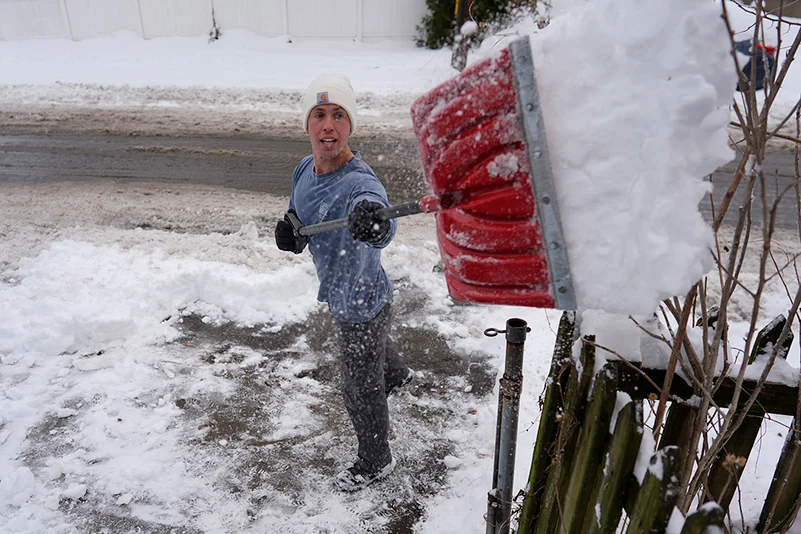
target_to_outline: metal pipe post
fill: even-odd
[[[514,318],[507,321],[506,330],[507,347],[506,351],[505,370],[501,383],[501,394],[503,398],[503,405],[501,425],[501,435],[499,451],[499,462],[498,485],[500,489],[500,505],[496,519],[498,534],[508,534],[510,529],[510,519],[519,412],[519,403],[522,386],[522,367],[526,335],[528,330],[526,321]]]
[[[495,449],[496,453],[493,476],[493,486],[488,498],[487,534],[509,534],[510,522],[519,410],[519,403],[522,386],[522,367],[525,341],[528,330],[526,321],[517,318],[507,320],[505,332],[507,341],[504,374],[500,381],[498,431],[496,435]],[[500,331],[490,329],[485,332],[486,335],[497,335]]]
[[[452,67],[461,72],[466,67],[467,57],[471,41],[471,36],[462,34],[461,29],[467,17],[468,12],[468,8],[467,4],[469,0],[457,0],[455,8],[455,20],[454,39],[451,63]]]
[[[498,506],[499,504],[497,496],[498,492],[498,488],[493,488],[488,494],[488,508],[486,516],[486,534],[496,534],[496,526]]]

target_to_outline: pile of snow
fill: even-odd
[[[736,78],[728,60],[730,45],[725,25],[720,19],[719,4],[689,0],[669,4],[611,0],[588,3],[583,9],[553,21],[546,31],[536,34],[532,44],[560,210],[580,309],[595,308],[618,313],[651,313],[664,298],[683,293],[712,267],[712,234],[696,207],[709,187],[702,179],[734,156],[727,143],[728,108]]]
[[[57,243],[34,259],[23,259],[14,275],[20,280],[3,292],[0,316],[0,353],[9,354],[30,353],[48,355],[106,350],[111,346],[131,344],[135,338],[137,346],[163,343],[173,340],[177,334],[167,320],[178,313],[211,313],[241,324],[267,323],[280,325],[303,318],[317,306],[315,298],[315,276],[310,270],[278,269],[268,273],[257,274],[243,266],[213,261],[201,262],[176,259],[162,251],[150,252],[123,250],[117,245],[99,247],[93,244],[66,240]]]
[[[683,293],[712,268],[712,231],[704,222],[696,206],[710,188],[703,178],[735,157],[728,145],[729,105],[737,82],[730,55],[731,43],[717,3],[686,0],[679,5],[661,5],[631,1],[602,1],[587,3],[555,19],[540,32],[532,20],[525,20],[502,36],[485,40],[475,60],[490,56],[522,35],[531,35],[533,55],[561,215],[579,308],[629,314],[650,314],[662,299]],[[734,26],[745,39],[750,14],[731,1],[727,5]],[[794,104],[801,78],[791,71],[775,107],[785,109],[782,94]]]
[[[728,106],[736,79],[728,60],[730,42],[716,3],[685,0],[669,4],[614,0],[588,3],[585,9],[555,21],[532,42],[563,223],[579,306],[623,313],[650,313],[664,298],[683,293],[712,267],[712,235],[696,206],[710,187],[702,179],[734,156],[727,143]],[[629,33],[623,41],[619,36],[627,29]]]

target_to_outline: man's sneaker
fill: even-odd
[[[394,458],[382,468],[377,471],[369,472],[366,463],[359,457],[354,464],[354,465],[344,470],[337,475],[335,483],[339,489],[349,492],[355,492],[363,489],[372,483],[389,475],[394,469],[396,465],[396,461]]]
[[[398,390],[409,384],[413,379],[415,375],[414,371],[408,367],[403,370],[403,372],[394,377],[389,379],[385,385],[385,392],[388,397],[393,392]]]

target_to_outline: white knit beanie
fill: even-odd
[[[329,104],[337,104],[346,111],[349,117],[351,125],[351,135],[356,131],[356,98],[349,78],[342,74],[327,74],[320,76],[313,80],[302,97],[303,119],[304,131],[308,132],[308,118],[313,108],[318,105]]]

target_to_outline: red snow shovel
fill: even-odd
[[[418,201],[384,208],[377,213],[385,219],[420,213],[436,212],[437,234],[450,295],[455,301],[503,304],[565,309],[577,308],[559,216],[529,40],[526,36],[514,42],[497,56],[477,62],[457,76],[417,99],[412,105],[411,112],[427,183],[433,193]],[[347,227],[347,218],[302,227],[297,219],[293,223],[297,234],[304,236]]]

